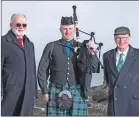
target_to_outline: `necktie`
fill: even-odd
[[[23,39],[22,38],[18,38],[18,41],[21,47],[23,47]]]
[[[119,73],[124,63],[123,58],[124,54],[122,53],[121,52],[120,57],[117,65],[117,69]]]
[[[66,53],[69,57],[70,53],[70,47],[69,49],[70,45],[70,42],[68,41],[66,41],[65,45],[69,47],[66,47]]]

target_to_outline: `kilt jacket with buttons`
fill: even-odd
[[[65,45],[66,40],[62,39],[56,41],[48,43],[45,48],[44,50],[39,64],[37,78],[38,76],[38,82],[43,94],[49,93],[48,92],[48,77],[50,76],[49,80],[51,84],[52,83],[55,83],[63,86],[68,80],[69,85],[74,86],[75,86],[80,83],[78,75],[78,73],[79,75],[77,63],[78,61],[77,54],[72,50],[71,49],[70,56],[66,55],[66,50],[64,46],[60,45],[61,44]],[[94,59],[94,60],[91,64],[94,66],[93,68],[99,64],[95,61],[95,57],[92,54],[92,59]],[[77,45],[77,43],[74,39],[72,40],[71,41],[71,45],[73,46]],[[80,66],[81,68],[81,65]]]
[[[116,68],[116,56],[117,48],[104,53],[103,57],[104,67],[104,77],[109,87],[109,91],[108,108],[108,115],[112,116],[116,115],[114,116],[139,116],[139,49],[133,48],[130,44],[129,49],[129,50],[124,64],[119,74]]]

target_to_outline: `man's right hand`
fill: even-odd
[[[44,94],[42,97],[42,100],[46,103],[50,102],[49,101],[49,95],[48,94]]]
[[[105,80],[103,82],[103,88],[106,88],[107,86],[107,84]]]
[[[1,96],[1,102],[3,100],[3,96]]]

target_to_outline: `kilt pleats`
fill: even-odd
[[[50,85],[49,88],[49,102],[47,106],[47,115],[50,116],[87,116],[88,114],[88,109],[87,104],[84,99],[80,96],[80,86],[74,87],[76,86],[69,86],[67,82],[63,87],[55,85],[54,87],[54,85]],[[72,108],[66,110],[58,108],[56,105],[56,98],[60,91],[63,91],[61,90],[66,90],[70,91],[73,97],[73,104]]]

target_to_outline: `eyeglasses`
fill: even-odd
[[[23,24],[17,23],[16,25],[17,27],[21,27],[22,24],[22,27],[27,27],[27,24]]]
[[[125,41],[130,37],[115,37],[116,40],[118,41],[122,40]]]

